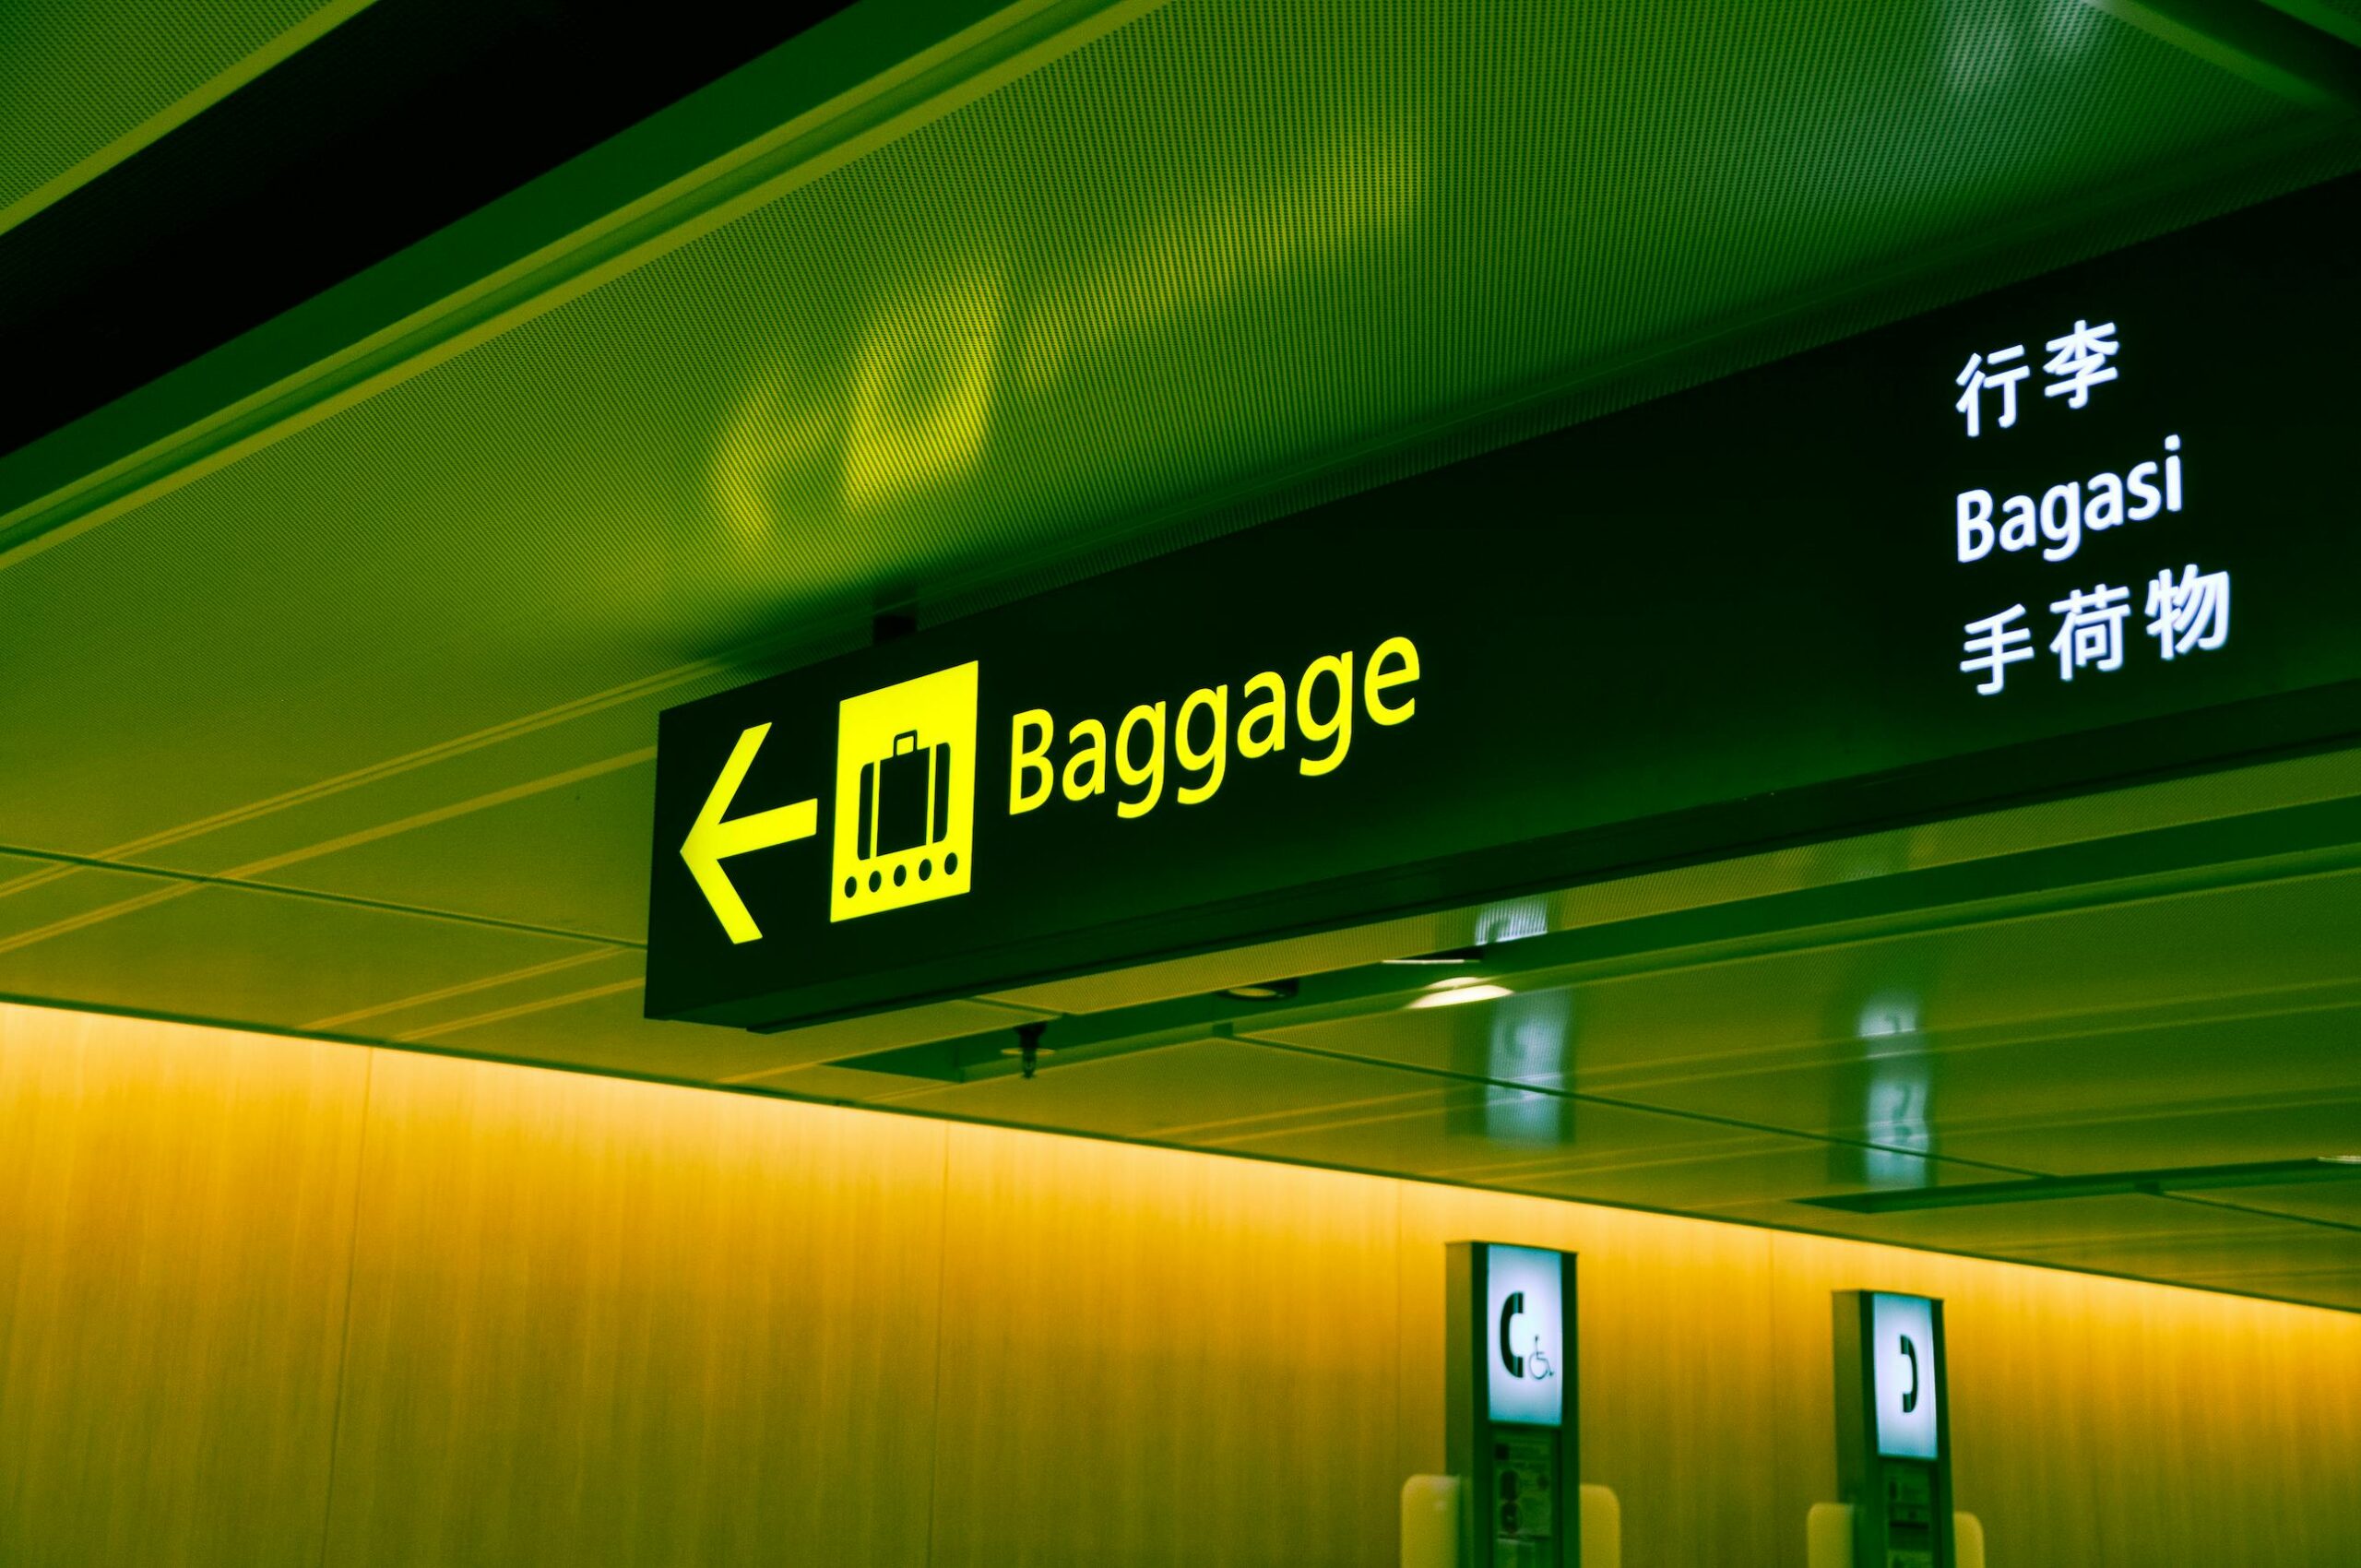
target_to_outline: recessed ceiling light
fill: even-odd
[[[1407,1004],[1412,1008],[1426,1008],[1494,1000],[1513,994],[1506,987],[1485,982],[1477,977],[1463,977],[1438,982]]]

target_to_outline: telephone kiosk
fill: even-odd
[[[1574,1354],[1571,1336],[1575,1260],[1573,1254],[1497,1243],[1466,1242],[1451,1245],[1448,1265],[1447,1360],[1448,1462],[1466,1490],[1459,1514],[1461,1562],[1466,1568],[1577,1568],[1582,1557]]]
[[[1955,1537],[1941,1301],[1928,1298],[1872,1291],[1846,1291],[1835,1298],[1836,1392],[1840,1481],[1851,1508],[1853,1568],[1964,1568]]]

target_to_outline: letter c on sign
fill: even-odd
[[[1513,1324],[1523,1316],[1525,1299],[1521,1290],[1510,1294],[1503,1302],[1498,1324],[1499,1349],[1503,1365],[1512,1376],[1521,1378],[1525,1375],[1525,1359],[1513,1349]]]

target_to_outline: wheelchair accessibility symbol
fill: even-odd
[[[972,662],[846,699],[839,706],[831,884],[831,923],[969,892],[972,875],[979,665]]]
[[[1543,1336],[1537,1331],[1525,1330],[1526,1320],[1525,1293],[1521,1290],[1510,1293],[1502,1304],[1499,1323],[1499,1348],[1502,1364],[1511,1376],[1538,1382],[1550,1378],[1554,1370],[1543,1348]],[[1530,1336],[1530,1348],[1520,1355],[1514,1346]]]

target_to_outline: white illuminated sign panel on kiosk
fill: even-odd
[[[1487,1322],[1489,1342],[1488,1409],[1492,1420],[1556,1428],[1562,1424],[1565,1373],[1563,1255],[1556,1252],[1495,1244],[1489,1251]]]
[[[1878,1293],[1871,1298],[1873,1391],[1877,1451],[1881,1456],[1931,1461],[1940,1457],[1940,1384],[1936,1376],[1937,1335],[1932,1301],[1921,1297]]]

